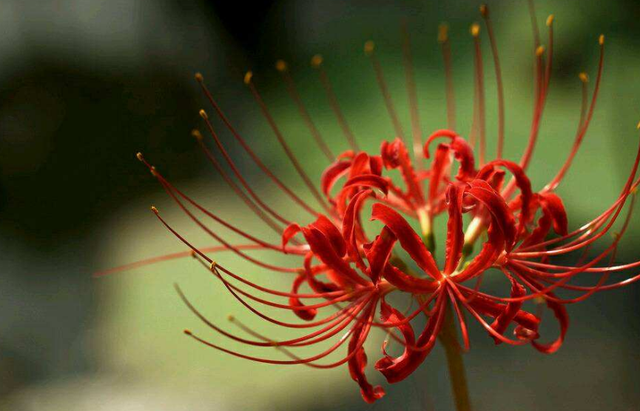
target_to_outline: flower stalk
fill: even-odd
[[[467,381],[466,372],[462,355],[463,351],[459,343],[455,324],[451,308],[448,308],[445,317],[443,327],[439,335],[439,339],[445,351],[447,362],[451,386],[456,407],[456,411],[471,411],[471,405]]]

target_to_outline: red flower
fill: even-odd
[[[251,361],[285,365],[301,364],[322,369],[348,365],[351,377],[359,384],[363,398],[370,403],[384,396],[383,387],[370,385],[364,372],[367,361],[364,345],[372,330],[379,329],[389,336],[374,367],[391,383],[404,380],[427,358],[445,325],[448,310],[454,313],[465,348],[469,349],[466,312],[481,324],[497,344],[530,344],[543,353],[555,352],[563,342],[569,322],[565,305],[583,300],[597,291],[616,288],[638,280],[640,275],[608,283],[609,275],[640,266],[640,262],[613,266],[616,248],[628,225],[630,212],[610,245],[594,257],[587,256],[590,247],[612,230],[630,196],[630,211],[640,179],[636,178],[640,153],[618,198],[605,212],[577,230],[569,232],[567,216],[561,199],[555,192],[571,164],[585,136],[592,117],[601,80],[605,39],[600,38],[601,58],[590,105],[586,99],[572,151],[554,179],[536,193],[526,173],[537,139],[551,75],[553,42],[552,17],[549,21],[548,57],[536,37],[536,98],[528,144],[519,161],[502,160],[504,109],[499,62],[487,9],[483,7],[495,64],[499,106],[497,159],[487,162],[484,123],[484,89],[478,25],[471,26],[475,44],[476,88],[474,123],[468,140],[456,132],[446,28],[440,31],[447,77],[449,129],[437,130],[422,144],[408,47],[404,48],[412,115],[413,155],[407,148],[372,42],[365,45],[398,138],[382,142],[379,154],[372,155],[360,150],[339,106],[319,56],[312,58],[335,115],[351,149],[335,158],[312,121],[283,62],[276,63],[290,93],[319,148],[330,161],[317,187],[291,150],[253,82],[251,71],[244,79],[294,169],[318,204],[312,206],[271,171],[233,126],[200,77],[196,76],[219,118],[251,160],[279,190],[314,221],[305,224],[289,218],[289,207],[276,208],[263,199],[235,164],[204,110],[200,114],[231,175],[210,150],[198,131],[193,132],[202,150],[238,198],[279,236],[278,240],[265,240],[211,212],[174,186],[142,157],[138,155],[174,201],[196,225],[222,245],[198,249],[154,211],[161,221],[249,312],[277,326],[298,330],[301,335],[287,340],[261,335],[233,317],[231,321],[251,338],[233,333],[201,315],[178,287],[182,300],[210,329],[223,336],[253,347],[276,347],[287,359],[247,355],[186,331],[188,335],[208,346]],[[291,290],[283,291],[256,283],[222,263],[213,260],[209,254],[229,250],[261,268],[292,276]],[[540,318],[522,308],[530,300],[543,301],[559,323],[560,335],[550,343],[541,342],[538,333]],[[481,291],[482,277],[493,267],[510,287],[510,296],[494,296]],[[434,219],[446,212],[447,222],[442,265],[435,261]],[[283,267],[251,255],[253,249],[288,255],[292,264]],[[202,220],[208,218],[247,240],[245,244],[233,244]],[[260,307],[292,312],[304,322],[291,322]],[[577,276],[600,276],[594,286],[574,285],[571,281]],[[576,264],[556,263],[556,257],[578,252]],[[296,354],[297,347],[317,347],[317,353],[303,357]],[[390,340],[402,347],[402,353],[395,357],[386,350]],[[417,301],[415,309],[399,310],[398,300]],[[338,359],[327,358],[346,344],[346,352]],[[423,314],[427,322],[418,330],[415,318]],[[567,291],[580,293],[566,299],[557,293]],[[187,255],[181,253],[148,261],[152,262]],[[410,220],[417,220],[421,233],[415,231]],[[392,178],[392,172],[400,173],[401,184]],[[586,75],[580,75],[584,85],[586,94]],[[486,234],[480,248],[475,245]],[[477,145],[480,159],[473,155]],[[557,237],[548,238],[553,229]]]

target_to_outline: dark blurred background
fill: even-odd
[[[388,397],[374,406],[364,406],[346,368],[327,372],[251,364],[198,347],[181,335],[182,328],[198,324],[175,296],[171,283],[179,280],[209,315],[222,317],[239,310],[191,261],[175,261],[94,280],[91,273],[168,252],[184,250],[157,222],[147,208],[153,203],[175,219],[182,218],[135,156],[138,151],[205,204],[250,227],[254,218],[236,210],[236,203],[190,137],[191,128],[202,126],[197,110],[207,105],[192,75],[199,70],[231,118],[269,165],[286,176],[290,169],[241,79],[246,69],[254,70],[257,84],[292,145],[316,179],[326,165],[320,153],[308,148],[311,140],[272,65],[278,57],[287,60],[304,100],[322,132],[337,150],[346,149],[313,70],[308,65],[311,56],[320,52],[352,127],[364,147],[373,150],[393,134],[369,64],[362,52],[363,41],[373,39],[403,123],[410,130],[401,58],[400,22],[406,19],[411,35],[424,133],[445,126],[443,70],[436,38],[438,24],[446,20],[451,28],[460,129],[469,130],[473,89],[470,23],[479,20],[478,1],[293,0],[250,2],[153,0],[1,0],[0,5],[0,283],[0,408],[10,410],[343,410],[452,409],[443,351],[437,348],[414,377],[388,389]],[[530,176],[538,189],[555,173],[569,149],[580,109],[580,70],[595,76],[598,34],[607,34],[607,53],[602,92],[593,124],[576,164],[559,190],[568,208],[573,228],[593,217],[613,201],[625,179],[636,148],[635,125],[640,118],[640,5],[634,0],[598,2],[543,0],[536,2],[541,29],[548,13],[556,14],[556,54],[550,97]],[[640,410],[640,352],[640,305],[637,285],[623,290],[601,294],[570,308],[572,323],[565,345],[556,355],[544,356],[529,348],[496,347],[479,327],[472,327],[472,350],[465,356],[476,410]],[[507,98],[507,156],[516,159],[525,144],[531,110],[531,32],[525,0],[489,2],[501,51]],[[618,261],[639,260],[640,224],[634,222],[618,254]],[[495,92],[490,55],[485,47],[489,134],[495,134]],[[377,341],[368,351],[372,362],[380,355]],[[242,166],[245,160],[234,148]]]

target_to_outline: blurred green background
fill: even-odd
[[[208,107],[192,76],[199,70],[235,124],[265,160],[294,187],[300,184],[241,79],[245,69],[255,70],[255,82],[309,173],[316,179],[326,165],[288,97],[273,64],[278,57],[287,60],[306,104],[325,138],[339,151],[347,148],[308,59],[320,52],[353,131],[364,148],[375,151],[383,139],[393,139],[393,130],[362,47],[365,40],[373,39],[406,133],[411,129],[402,67],[400,20],[406,19],[411,34],[423,133],[445,126],[443,67],[436,37],[439,22],[450,22],[460,132],[469,130],[473,90],[470,24],[479,20],[478,1],[315,0],[244,2],[158,0],[4,0],[0,1],[0,239],[0,408],[8,410],[394,410],[453,409],[443,352],[438,347],[416,374],[403,383],[385,387],[389,395],[373,406],[365,406],[345,367],[322,372],[302,367],[283,368],[245,362],[196,345],[180,333],[185,326],[205,334],[206,330],[179,300],[172,286],[176,281],[207,315],[221,323],[230,312],[261,330],[268,330],[239,306],[191,259],[169,262],[94,280],[93,272],[184,248],[154,218],[148,207],[153,203],[197,245],[212,245],[179,211],[134,156],[139,150],[169,178],[202,203],[257,234],[272,237],[227,189],[189,135],[193,127],[203,128],[197,110]],[[603,86],[593,123],[575,164],[560,188],[574,228],[596,215],[613,201],[625,179],[638,143],[635,125],[640,118],[640,5],[634,0],[600,2],[546,0],[536,2],[541,29],[548,13],[556,15],[556,53],[550,96],[530,174],[535,188],[540,188],[553,176],[569,151],[578,118],[580,99],[579,71],[595,76],[598,34],[606,33],[607,47]],[[569,309],[572,323],[563,349],[547,357],[528,347],[496,347],[479,326],[472,324],[472,350],[465,356],[473,401],[476,410],[640,410],[640,352],[640,305],[637,285],[600,295]],[[525,0],[489,2],[500,48],[507,104],[507,158],[517,159],[527,140],[532,105],[531,32]],[[496,133],[495,85],[487,40],[484,36],[489,141]],[[639,260],[640,226],[636,217],[619,251],[618,261]],[[232,151],[255,184],[263,178],[234,145]],[[264,280],[255,269],[229,255],[224,263]],[[371,364],[379,357],[379,340],[367,348]],[[287,278],[268,279],[270,285],[288,287]],[[280,196],[272,200],[289,208]]]

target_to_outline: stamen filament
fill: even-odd
[[[323,63],[323,59],[321,55],[314,55],[311,60],[311,66],[318,70],[320,81],[325,91],[331,108],[335,115],[339,125],[352,150],[359,152],[360,150],[353,134],[344,116],[325,70],[322,64]]]
[[[413,143],[414,158],[417,171],[423,169],[423,151],[422,136],[418,104],[417,91],[414,75],[414,68],[410,38],[405,20],[401,26],[401,31],[403,42],[403,62],[405,73],[406,86],[407,90],[410,109]]]
[[[314,210],[302,200],[278,178],[273,173],[260,159],[250,147],[243,138],[232,125],[221,109],[204,83],[202,75],[198,73],[195,77],[218,115],[234,137],[253,161],[277,186],[295,202],[312,215],[317,215],[317,212]],[[205,111],[201,109],[200,113],[207,123],[207,127],[211,130],[213,130]]]
[[[282,60],[278,60],[276,63],[276,68],[281,74],[285,84],[285,87],[290,97],[294,102],[300,114],[316,143],[327,159],[331,162],[335,160],[335,156],[323,138],[312,119],[303,102],[297,90],[294,80],[289,72],[287,63]]]
[[[295,155],[286,141],[264,101],[256,88],[251,75],[245,77],[245,81],[268,123],[285,153],[308,189],[321,206],[324,208],[327,213],[330,213],[331,211],[324,198],[320,193],[317,188],[306,173]],[[246,73],[250,74],[251,72]]]
[[[497,44],[495,37],[488,7],[485,5],[481,5],[480,10],[485,22],[492,52],[496,79],[498,106],[498,138],[496,158],[501,160],[503,153],[505,126],[504,101],[504,94],[501,68]]]
[[[380,89],[388,113],[393,125],[396,136],[406,141],[402,127],[398,117],[387,85],[384,77],[382,68],[375,54],[375,44],[371,41],[366,41],[364,48],[365,54],[369,57],[373,67],[378,85]]]
[[[444,65],[446,94],[447,116],[447,128],[454,131],[456,130],[455,97],[453,82],[453,76],[451,58],[451,52],[450,43],[448,35],[448,27],[444,22],[439,26],[438,39],[439,44],[440,42]]]

